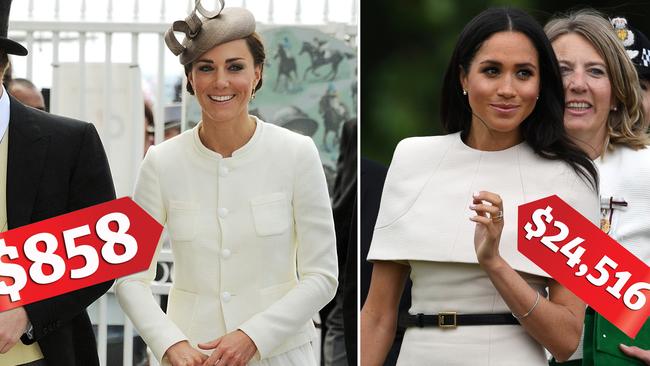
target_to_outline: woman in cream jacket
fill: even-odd
[[[186,20],[174,22],[173,30],[187,32],[182,45],[177,41],[171,29],[166,36],[167,44],[185,67],[190,93],[195,95],[202,109],[202,121],[193,129],[149,150],[142,164],[134,196],[135,201],[167,227],[171,238],[175,272],[166,315],[157,305],[150,290],[156,267],[156,256],[147,271],[118,280],[116,290],[120,303],[159,361],[173,365],[316,365],[310,343],[315,335],[311,317],[335,295],[337,272],[333,223],[325,179],[317,151],[311,139],[267,123],[248,115],[248,103],[262,83],[263,47],[255,31],[255,21],[251,13],[240,7],[210,13],[197,1],[196,9]]]

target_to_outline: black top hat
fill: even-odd
[[[650,42],[646,36],[637,29],[630,26],[625,18],[622,17],[612,18],[611,22],[615,29],[618,38],[622,41],[627,53],[637,70],[640,79],[650,79]]]
[[[274,123],[280,126],[301,134],[307,136],[312,137],[318,128],[318,123],[312,119],[301,109],[295,106],[289,106],[281,109],[274,114]]]
[[[11,54],[23,56],[27,55],[28,50],[19,43],[7,38],[9,17],[10,10],[11,4],[11,0],[0,0],[0,49],[5,51],[6,53]]]

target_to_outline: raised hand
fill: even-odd
[[[469,208],[477,214],[469,219],[477,223],[475,230],[474,241],[476,254],[479,264],[483,265],[500,258],[499,253],[499,243],[504,224],[503,215],[503,203],[499,195],[488,191],[482,191],[473,193],[473,202]]]

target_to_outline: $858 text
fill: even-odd
[[[95,224],[95,231],[97,235],[104,243],[100,250],[90,245],[81,244],[76,241],[91,234],[90,225],[85,225],[62,231],[63,242],[66,256],[68,260],[80,256],[85,260],[85,265],[80,268],[70,269],[70,279],[81,279],[90,276],[96,272],[99,266],[99,251],[103,259],[110,264],[121,264],[129,261],[137,255],[138,247],[136,239],[127,233],[130,226],[130,220],[125,214],[118,212],[112,212],[101,217]],[[64,276],[68,262],[56,253],[59,243],[57,237],[50,233],[44,232],[35,234],[26,239],[22,247],[25,257],[32,262],[29,268],[29,276],[34,283],[42,285],[50,284],[59,280]],[[21,299],[20,292],[27,283],[27,276],[21,264],[0,262],[0,276],[13,278],[14,283],[10,285],[0,279],[0,295],[9,295],[11,302],[15,302]],[[6,246],[4,239],[0,239],[0,259],[5,256],[12,260],[17,260],[19,256],[17,248],[13,246]],[[117,225],[117,230],[113,231],[108,225],[114,221]],[[44,272],[44,265],[48,265],[52,270],[49,275]],[[116,245],[120,245],[123,249],[123,253],[119,254],[116,251]],[[37,245],[41,242],[45,244],[45,251],[41,251]]]

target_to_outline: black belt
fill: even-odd
[[[427,315],[420,313],[416,315],[412,315],[407,313],[403,313],[399,315],[399,326],[404,328],[411,327],[426,327],[430,326],[444,328],[454,328],[458,326],[477,325],[521,325],[511,313],[495,314],[458,314],[455,312],[442,312],[435,315]]]

